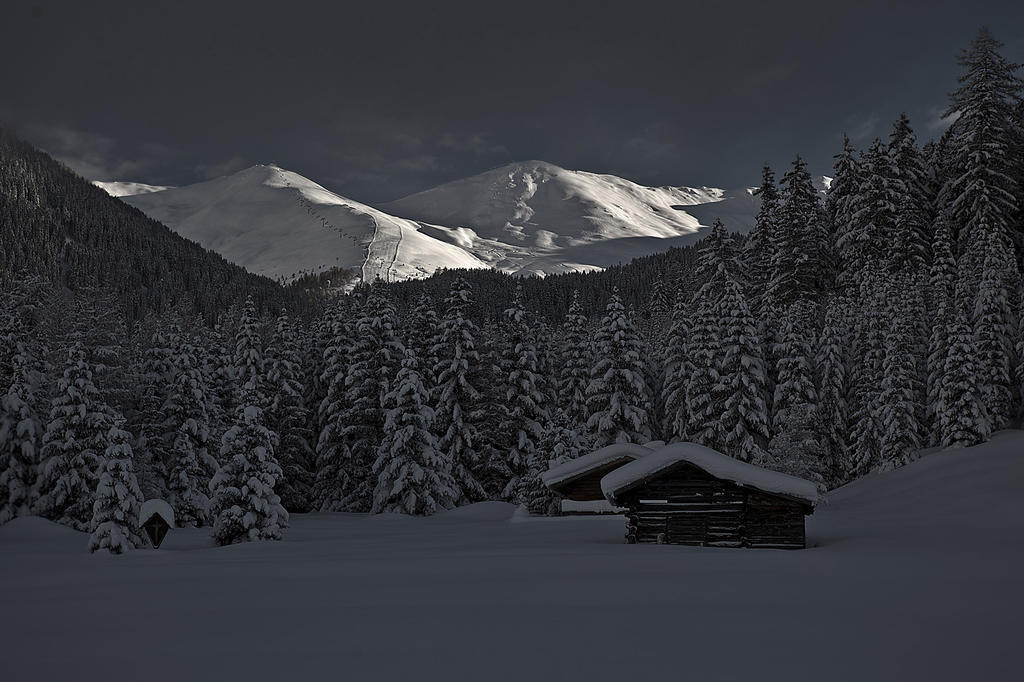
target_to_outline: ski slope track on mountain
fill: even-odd
[[[226,177],[160,192],[122,197],[127,202],[187,237],[256,273],[282,280],[335,267],[358,269],[367,281],[392,281],[427,276],[439,268],[479,268],[487,266],[463,249],[422,233],[417,222],[393,217],[369,206],[335,194],[301,176],[272,165],[258,165]]]
[[[1020,679],[1020,619],[1024,597],[1024,431],[1006,431],[977,447],[937,452],[895,471],[871,475],[830,493],[807,520],[808,549],[789,551],[625,544],[623,516],[532,518],[501,502],[479,503],[429,517],[327,513],[294,515],[282,541],[213,547],[208,529],[172,529],[160,550],[139,550],[123,556],[87,553],[88,536],[34,516],[0,525],[0,642],[4,642],[2,671],[9,680],[319,680],[578,681],[659,680],[997,681]]]

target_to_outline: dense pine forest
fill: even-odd
[[[687,441],[708,445],[735,458],[813,480],[824,489],[910,462],[925,447],[974,445],[1020,420],[1024,386],[1021,259],[1024,248],[1024,83],[985,30],[960,57],[963,74],[949,104],[950,127],[939,139],[920,146],[908,118],[899,115],[889,136],[858,150],[844,140],[827,193],[818,192],[800,156],[780,176],[764,167],[756,227],[747,235],[729,234],[719,221],[695,249],[677,249],[596,273],[520,279],[492,271],[447,271],[422,281],[358,286],[349,293],[315,301],[244,272],[103,193],[7,134],[0,133],[0,336],[0,522],[32,512],[93,534],[93,546],[119,550],[135,543],[129,521],[143,498],[167,498],[180,525],[211,526],[217,543],[279,538],[291,512],[344,511],[426,514],[481,500],[512,500],[541,515],[558,508],[539,478],[548,467],[611,442]]]

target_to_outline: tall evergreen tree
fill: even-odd
[[[1004,59],[997,51],[1003,45],[993,37],[986,28],[982,28],[968,49],[962,52],[958,60],[965,72],[959,79],[960,86],[951,95],[951,104],[944,116],[958,116],[951,129],[949,173],[947,183],[942,189],[942,198],[949,210],[961,257],[968,259],[961,266],[961,275],[967,277],[970,286],[968,293],[973,295],[980,280],[985,256],[986,230],[993,229],[1000,240],[1009,238],[1018,205],[1018,189],[1013,174],[1012,144],[1013,140],[1012,126],[1014,107],[1020,99],[1023,81],[1015,74],[1019,66]]]
[[[142,493],[138,485],[133,466],[132,436],[117,425],[111,427],[107,435],[108,446],[105,452],[99,475],[90,527],[89,549],[92,553],[104,548],[115,555],[142,545],[143,541],[139,533],[139,507],[142,500]]]
[[[164,433],[163,440],[167,443],[170,459],[167,486],[171,503],[175,510],[175,522],[182,527],[193,525],[200,527],[209,524],[208,509],[210,500],[207,493],[210,479],[217,468],[217,462],[208,450],[211,440],[208,409],[209,397],[195,347],[185,334],[175,333],[175,346],[170,360],[174,374],[168,398],[161,413]]]
[[[484,416],[481,390],[476,387],[481,378],[481,360],[477,347],[478,328],[466,314],[472,303],[472,289],[464,278],[460,277],[453,281],[445,302],[446,307],[440,337],[432,354],[437,358],[434,373],[437,383],[434,400],[436,406],[435,431],[438,435],[438,450],[448,461],[458,489],[456,501],[480,501],[486,494],[473,472],[480,467],[481,453],[477,426]]]
[[[282,473],[274,455],[274,435],[263,423],[263,412],[258,404],[261,398],[255,378],[251,377],[240,393],[240,402],[234,426],[224,435],[221,453],[222,464],[209,483],[212,500],[210,510],[213,521],[213,538],[219,546],[249,541],[280,540],[282,528],[287,527],[289,517],[274,489]]]
[[[505,337],[504,352],[500,367],[502,375],[501,387],[502,409],[501,430],[506,435],[505,448],[505,458],[513,476],[503,492],[503,498],[514,499],[517,493],[520,478],[527,469],[542,433],[542,427],[549,417],[540,374],[536,341],[524,306],[522,286],[517,286],[512,306],[505,311],[503,330]]]
[[[688,426],[687,387],[695,369],[690,349],[691,323],[689,306],[684,296],[680,292],[673,309],[672,324],[669,330],[664,351],[666,356],[664,364],[666,376],[663,382],[663,399],[665,418],[663,432],[666,439],[674,442],[688,440]]]
[[[347,450],[347,474],[349,481],[342,508],[351,511],[368,511],[372,503],[375,480],[372,469],[377,457],[377,450],[384,436],[385,413],[381,402],[389,392],[404,350],[396,334],[396,315],[392,302],[379,287],[371,287],[354,331],[354,338],[350,352],[345,395],[346,406],[343,433]]]
[[[305,512],[311,509],[311,494],[315,457],[310,442],[313,437],[310,427],[311,416],[305,402],[304,373],[297,329],[283,309],[276,322],[275,330],[266,354],[266,376],[267,406],[265,414],[267,427],[279,437],[276,454],[282,473],[275,490],[281,498],[283,506],[290,511]]]
[[[27,338],[21,338],[13,343],[14,354],[11,360],[11,372],[10,383],[5,394],[0,397],[0,524],[17,516],[29,514],[35,502],[34,486],[37,472],[39,452],[43,437],[42,423],[36,410],[36,391],[39,380],[33,351]]]
[[[828,234],[825,224],[825,215],[811,177],[802,158],[797,156],[790,170],[786,172],[780,184],[780,203],[773,247],[772,276],[768,286],[768,299],[773,306],[778,308],[800,300],[817,299],[826,284],[826,245]]]
[[[747,286],[745,294],[750,308],[758,314],[761,309],[765,295],[772,277],[772,264],[775,257],[774,250],[776,239],[776,223],[778,219],[779,203],[778,189],[775,183],[775,174],[767,164],[763,167],[761,184],[753,193],[760,198],[760,204],[754,225],[743,244],[742,258]]]
[[[64,371],[51,404],[50,417],[43,439],[42,460],[39,472],[36,512],[46,517],[79,530],[88,530],[92,515],[93,498],[97,483],[97,473],[102,457],[108,446],[108,432],[114,421],[114,414],[104,401],[93,381],[93,372],[86,360],[82,342],[76,342],[69,349]]]
[[[719,426],[722,452],[743,461],[763,461],[764,449],[769,437],[767,408],[765,402],[765,370],[754,318],[747,305],[739,283],[728,276],[722,297],[717,302],[721,344],[724,351],[719,367],[719,382],[715,389],[721,396],[716,398],[723,408]]]
[[[320,431],[316,446],[316,476],[312,493],[313,508],[323,511],[339,511],[345,509],[344,497],[350,487],[349,478],[350,457],[345,431],[348,408],[346,383],[350,360],[349,351],[353,329],[349,322],[350,310],[347,297],[340,297],[326,311],[324,347],[322,351],[322,372],[318,381],[324,388],[324,396],[318,407],[318,420]]]
[[[956,311],[948,332],[949,344],[940,391],[938,419],[942,445],[962,447],[975,445],[987,439],[991,431],[989,418],[985,405],[976,343],[969,319],[966,285],[960,284],[958,288],[956,300]]]
[[[558,386],[558,408],[567,418],[571,424],[582,425],[587,420],[586,391],[589,381],[589,371],[592,364],[590,337],[587,318],[583,315],[578,291],[573,291],[571,302],[563,323],[561,340],[562,356]]]
[[[591,371],[591,381],[587,389],[589,415],[587,425],[598,447],[617,442],[643,443],[652,439],[648,411],[650,403],[649,389],[644,377],[643,351],[638,337],[616,290],[614,289],[595,339],[596,361]]]
[[[416,515],[428,515],[454,507],[460,493],[458,485],[451,475],[451,461],[438,450],[437,441],[431,430],[434,414],[428,403],[428,394],[418,370],[419,362],[409,343],[406,348],[401,368],[384,402],[387,414],[383,438],[373,470],[377,477],[372,508],[373,513],[394,512]]]

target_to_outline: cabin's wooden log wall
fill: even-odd
[[[619,500],[627,509],[627,542],[657,542],[703,546],[782,548],[801,548],[805,546],[804,523],[804,506],[797,502],[746,489],[731,482],[717,479],[685,461],[659,477],[629,492]]]
[[[551,488],[568,499],[577,501],[605,500],[600,484],[601,479],[610,472],[632,461],[632,458],[624,457],[608,463],[598,468],[594,469],[579,477]]]

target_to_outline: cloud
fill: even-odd
[[[211,179],[228,175],[234,173],[252,165],[245,159],[239,156],[234,156],[229,159],[220,162],[209,164],[200,164],[194,167],[194,173],[205,179]]]
[[[877,114],[872,114],[862,117],[852,117],[848,119],[848,135],[851,141],[855,143],[865,141],[875,136],[880,119]]]
[[[953,124],[961,115],[961,111],[955,111],[945,117],[946,108],[935,107],[931,107],[928,112],[928,118],[925,126],[932,132],[943,132]]]
[[[20,131],[25,137],[82,176],[91,180],[136,180],[147,164],[143,161],[125,158],[118,154],[116,142],[110,137],[55,124],[34,123],[26,126]]]
[[[437,146],[441,149],[464,153],[471,153],[479,155],[488,154],[508,154],[505,146],[491,140],[489,134],[477,132],[469,133],[455,133],[449,132],[444,134],[438,139]]]

